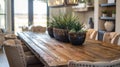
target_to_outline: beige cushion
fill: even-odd
[[[45,33],[46,29],[46,27],[38,26],[32,26],[31,29],[32,32],[41,33]]]
[[[97,31],[93,29],[88,29],[86,35],[86,39],[94,39],[95,40],[96,39]]]
[[[118,44],[118,39],[119,41],[120,34],[115,32],[108,32],[104,34],[103,39],[104,42],[115,44]]]

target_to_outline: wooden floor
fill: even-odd
[[[0,67],[9,67],[9,65],[4,51],[2,51],[1,47],[0,50]]]

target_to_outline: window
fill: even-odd
[[[33,20],[33,25],[40,25],[46,27],[47,25],[47,3],[43,1],[38,0],[34,0],[33,3],[33,17],[34,15]]]
[[[17,32],[21,32],[22,29],[20,28],[23,26],[28,26],[28,0],[14,0],[14,26],[15,34]]]
[[[0,0],[0,28],[5,28],[5,21],[6,23],[5,19],[6,20],[5,16],[6,18],[5,7],[5,0]]]
[[[46,27],[47,25],[47,3],[41,0],[14,0],[14,26],[15,34],[17,32],[21,32],[22,31],[21,27],[23,26],[34,25],[40,25]]]

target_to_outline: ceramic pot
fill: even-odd
[[[114,27],[114,23],[111,21],[106,21],[104,25],[104,26],[106,30],[106,31],[110,32],[113,31]]]
[[[69,42],[68,35],[68,30],[65,29],[53,28],[53,34],[55,39],[63,42]]]
[[[72,43],[74,45],[82,45],[84,42],[86,37],[86,33],[69,33],[69,37],[70,43]]]

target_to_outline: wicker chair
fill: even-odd
[[[116,60],[115,60],[108,62],[97,62],[83,61],[77,61],[79,62],[75,61],[69,61],[68,66],[69,67],[120,67],[120,59]]]
[[[4,34],[2,33],[0,33],[0,47],[3,48],[3,43],[5,40]]]
[[[17,36],[14,34],[6,34],[5,36],[5,40],[12,39],[17,39]]]
[[[29,31],[29,30],[27,26],[23,26],[22,29],[22,31]]]
[[[104,34],[103,39],[104,42],[115,44],[118,44],[118,39],[119,41],[120,34],[115,32],[108,32]]]
[[[38,26],[32,26],[31,29],[32,32],[40,33],[44,33],[46,31],[46,27]]]
[[[86,39],[94,39],[95,40],[96,39],[97,31],[93,29],[88,29],[86,35]]]
[[[43,67],[43,65],[34,55],[28,54],[30,53],[25,54],[21,45],[21,42],[19,40],[15,39],[13,40],[8,40],[4,42],[4,46],[7,58],[8,58],[8,61],[10,65],[10,67]]]

